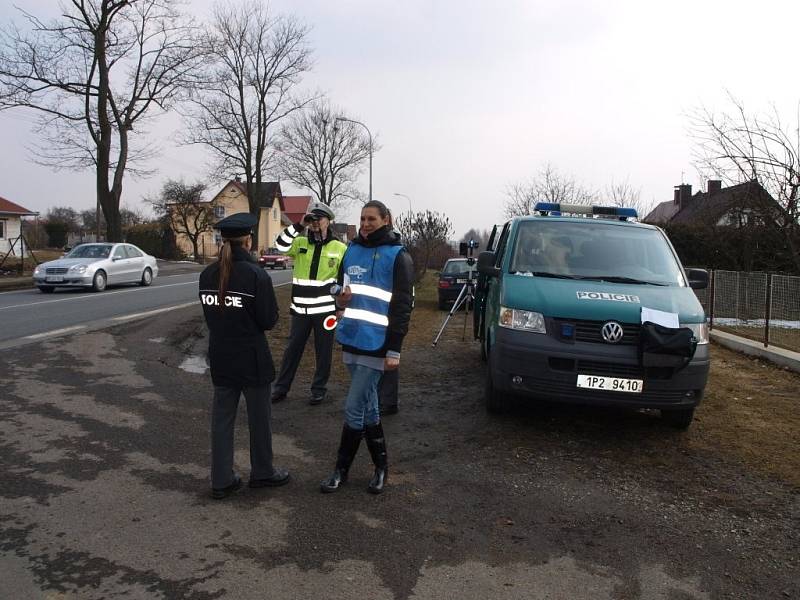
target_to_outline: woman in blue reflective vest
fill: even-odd
[[[321,492],[335,492],[347,479],[348,471],[364,437],[376,469],[367,490],[377,495],[383,491],[388,473],[386,443],[379,412],[378,387],[383,372],[398,369],[402,343],[407,332],[413,303],[413,263],[400,241],[400,236],[391,229],[389,211],[382,202],[371,200],[362,207],[359,233],[349,246],[343,260],[339,280],[344,290],[337,297],[337,306],[343,310],[337,329],[336,339],[343,346],[343,359],[351,375],[351,383],[345,403],[345,418],[334,472],[321,483]]]

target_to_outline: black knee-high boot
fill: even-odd
[[[353,429],[344,423],[342,431],[339,449],[337,455],[337,460],[334,472],[326,479],[321,484],[320,488],[322,492],[327,493],[333,492],[337,490],[339,486],[347,481],[348,471],[357,453],[364,431]]]
[[[367,425],[365,433],[366,441],[375,467],[375,471],[368,487],[369,492],[375,494],[379,494],[383,492],[388,476],[388,465],[386,443],[384,433],[380,422],[374,425]]]

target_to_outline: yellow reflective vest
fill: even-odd
[[[295,315],[325,315],[332,314],[336,311],[334,297],[329,293],[330,287],[336,283],[340,265],[344,256],[347,246],[333,236],[330,228],[326,239],[320,242],[314,241],[301,234],[303,230],[302,226],[295,224],[286,228],[277,238],[275,243],[276,249],[294,258],[292,294],[290,312]]]

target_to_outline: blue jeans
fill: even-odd
[[[362,430],[368,425],[373,425],[378,423],[380,419],[379,414],[378,386],[383,372],[360,365],[347,364],[351,377],[351,383],[345,403],[345,421],[350,429]]]

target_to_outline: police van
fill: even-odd
[[[703,269],[684,269],[671,243],[660,228],[635,221],[636,210],[628,208],[537,203],[533,215],[514,218],[495,230],[488,250],[479,254],[476,293],[475,334],[481,343],[481,353],[488,363],[485,394],[486,408],[491,412],[504,411],[510,396],[599,405],[659,409],[663,418],[674,427],[687,428],[704,393],[709,369],[708,331],[705,313],[693,290],[708,287],[708,273]]]

